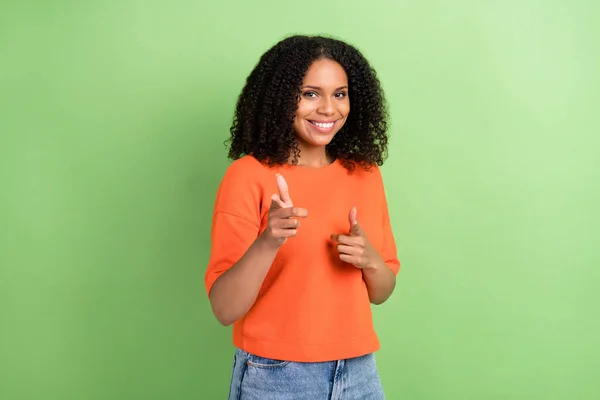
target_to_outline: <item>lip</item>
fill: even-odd
[[[311,127],[315,130],[321,133],[328,133],[332,132],[335,128],[337,123],[337,119],[336,121],[322,121],[306,120]],[[333,125],[329,128],[325,128],[315,125],[315,123],[324,124],[331,124]]]

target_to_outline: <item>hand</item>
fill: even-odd
[[[360,227],[357,221],[357,210],[354,206],[349,213],[350,231],[349,235],[334,234],[331,237],[333,241],[338,243],[337,248],[341,260],[351,264],[360,269],[374,268],[378,265],[383,262],[377,251],[372,246],[368,240],[365,233]]]
[[[300,225],[300,221],[295,218],[305,218],[308,214],[307,209],[293,207],[293,203],[290,197],[287,183],[281,174],[277,174],[276,177],[279,193],[271,196],[272,201],[268,217],[268,225],[262,235],[266,241],[276,247],[279,247],[285,243],[289,237],[295,236]]]

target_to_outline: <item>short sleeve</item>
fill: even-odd
[[[211,236],[211,253],[205,279],[205,284],[208,295],[212,287],[218,278],[241,258],[258,236],[259,231],[259,227],[253,223],[238,216],[223,212],[216,212],[213,217]]]
[[[205,277],[205,284],[206,290],[209,295],[212,288],[217,279],[241,258],[259,235],[261,218],[261,191],[259,183],[252,176],[247,165],[242,165],[238,162],[234,162],[226,172],[217,192],[212,222],[210,255]]]
[[[400,269],[400,262],[397,255],[397,248],[395,239],[393,233],[389,213],[389,209],[382,178],[380,174],[381,181],[382,203],[381,205],[382,209],[382,221],[383,239],[382,243],[381,256],[386,265],[397,275]]]

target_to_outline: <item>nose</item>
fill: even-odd
[[[329,116],[334,114],[335,112],[334,104],[332,99],[328,97],[323,97],[321,100],[317,109],[317,112],[320,114]]]

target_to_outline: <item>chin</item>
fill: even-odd
[[[315,137],[310,137],[309,140],[306,140],[307,144],[308,144],[315,147],[320,147],[325,146],[331,143],[331,142],[335,136],[335,134],[332,135]]]

